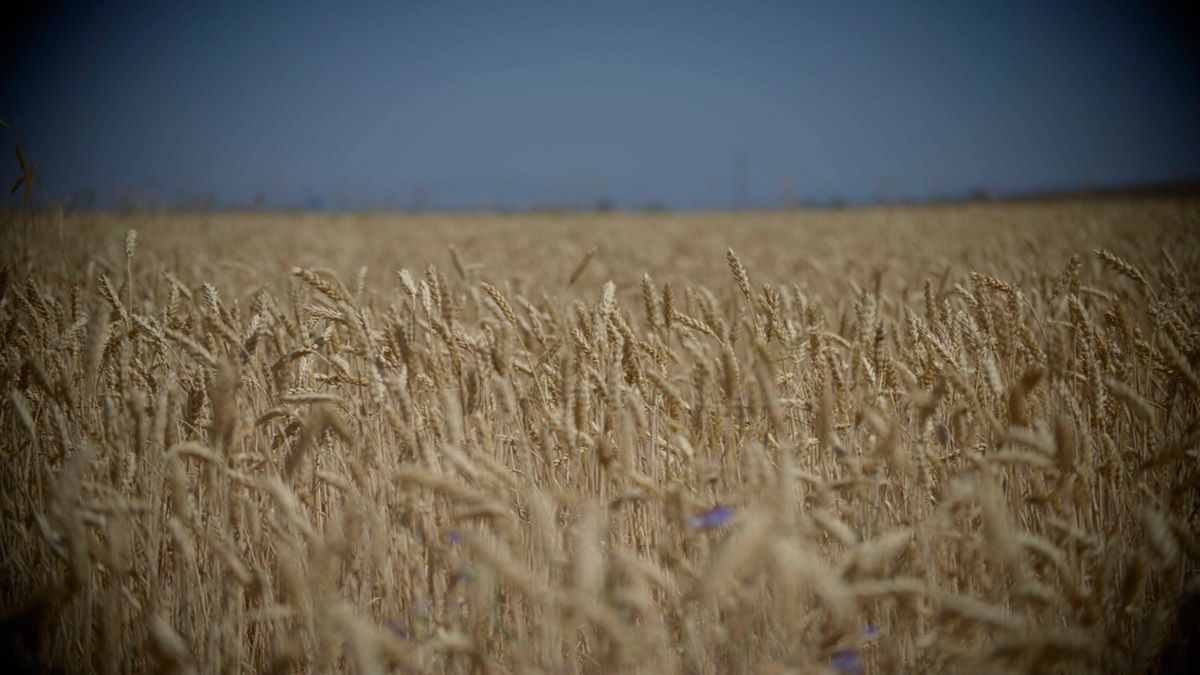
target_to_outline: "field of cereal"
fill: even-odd
[[[1200,201],[1106,199],[739,214],[431,215],[204,214],[70,215],[5,213],[0,234],[0,454],[0,609],[5,653],[26,670],[75,672],[820,673],[885,672],[1169,672],[1196,644],[1181,633],[1178,611],[1200,593],[1200,421]]]

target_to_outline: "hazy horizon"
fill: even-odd
[[[808,3],[516,3],[470,7],[452,3],[353,6],[211,3],[200,6],[168,2],[9,9],[0,103],[7,144],[19,138],[37,167],[50,201],[101,206],[250,206],[344,209],[418,209],[641,208],[702,209],[957,198],[976,193],[1002,195],[1200,180],[1200,65],[1181,10],[1129,3],[1070,6],[1027,2],[1002,4],[872,3],[823,9]],[[10,185],[19,172],[8,150],[0,174]]]

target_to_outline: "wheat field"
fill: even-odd
[[[92,672],[635,673],[1172,672],[1196,645],[1179,613],[1200,594],[1198,503],[1200,427],[1200,201],[1114,199],[749,214],[437,215],[194,214],[84,215],[9,213],[3,216],[0,290],[2,629],[6,659],[27,671]]]

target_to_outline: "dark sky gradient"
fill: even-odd
[[[379,3],[337,9],[336,3],[164,2],[66,4],[9,19],[0,90],[0,111],[39,163],[48,195],[59,200],[91,188],[111,205],[122,192],[163,204],[210,192],[223,204],[245,204],[262,190],[270,206],[321,204],[334,208],[586,206],[606,197],[630,208],[657,202],[680,208],[778,205],[792,198],[810,202],[960,196],[979,188],[999,193],[1200,179],[1200,61],[1181,13],[1140,3],[1028,2],[960,3],[938,2],[818,3],[794,2],[664,3],[610,2]],[[0,177],[18,174],[12,158],[0,162]]]

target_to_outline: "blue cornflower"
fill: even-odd
[[[723,505],[717,505],[688,518],[688,523],[692,528],[700,530],[705,530],[723,526],[727,524],[735,514],[735,508]]]
[[[831,667],[842,673],[859,673],[863,672],[863,665],[859,654],[857,650],[842,650],[834,654],[830,662]]]

